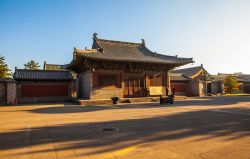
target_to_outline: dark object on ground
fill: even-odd
[[[108,128],[103,128],[102,131],[118,131],[120,129],[117,128],[112,127]]]
[[[113,104],[117,104],[118,100],[119,102],[119,97],[112,97],[111,99],[113,102]]]
[[[177,89],[173,88],[172,93],[173,97],[175,97],[175,94],[176,90]]]
[[[121,100],[120,103],[130,103],[132,102],[128,99],[123,99],[125,100]]]
[[[157,102],[157,99],[155,98],[151,98],[151,102]]]
[[[167,103],[172,104],[174,103],[174,98],[171,96],[167,96],[169,97],[160,97],[160,104],[169,104]]]

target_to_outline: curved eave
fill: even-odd
[[[152,61],[154,60],[150,61],[145,60],[129,59],[117,59],[119,58],[113,59],[105,58],[97,57],[85,56],[87,55],[80,54],[79,56],[83,57],[82,58],[94,60],[105,61],[110,61],[108,62],[112,61],[125,62],[133,62],[144,63],[151,64],[149,63],[155,64],[176,65],[183,65],[187,64],[192,63],[194,62],[192,58],[178,58],[178,61],[174,62],[176,61],[170,62],[166,62]]]

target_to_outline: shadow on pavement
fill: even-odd
[[[0,150],[8,150],[32,146],[38,146],[44,144],[48,144],[52,141],[55,143],[67,142],[68,144],[55,149],[56,151],[80,148],[88,148],[95,150],[81,155],[94,154],[116,150],[132,145],[150,143],[156,141],[164,141],[175,140],[198,136],[203,140],[220,137],[226,140],[232,140],[240,138],[249,137],[250,133],[250,116],[246,114],[232,114],[226,112],[245,112],[245,109],[221,108],[220,111],[216,111],[216,109],[192,111],[154,117],[150,117],[141,119],[131,119],[106,122],[86,123],[73,123],[61,125],[38,127],[33,127],[29,129],[24,129],[8,132],[0,132]],[[104,132],[100,130],[106,127],[114,127],[119,129],[119,131],[113,132]],[[27,138],[27,131],[30,136],[30,142],[24,142],[25,138]],[[31,151],[28,153],[46,152],[50,151],[49,148],[48,150],[36,151]],[[77,106],[72,109],[79,109]]]
[[[96,106],[98,105],[92,106],[84,106],[74,105],[71,103],[65,104],[65,106],[42,107],[35,109],[30,110],[30,112],[35,113],[53,114],[74,113],[98,111],[104,110],[117,109],[124,109],[143,108],[147,108],[152,109],[150,108],[165,107],[170,107],[191,106],[221,106],[219,107],[234,104],[236,104],[240,102],[250,102],[250,97],[206,97],[202,98],[185,100],[179,100],[174,103],[176,104],[170,105],[171,104],[164,105],[160,105],[159,103],[139,104],[118,105],[102,106]]]

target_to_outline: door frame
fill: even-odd
[[[134,74],[127,74],[125,75],[124,76],[124,81],[123,96],[124,98],[128,98],[143,97],[146,95],[145,92],[146,88],[145,87],[145,81],[146,83],[145,77],[142,73],[142,75]],[[132,90],[132,94],[131,92]]]

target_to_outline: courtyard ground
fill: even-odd
[[[102,159],[106,158],[123,159],[193,159],[199,158],[202,159],[208,158],[213,159],[219,158],[228,159],[236,158],[245,159],[250,159],[250,97],[209,97],[205,98],[179,100],[173,105],[160,105],[155,103],[147,104],[140,104],[109,106],[80,106],[68,104],[38,105],[0,107],[0,159],[54,159],[69,158]],[[108,128],[113,127],[120,129],[118,131],[110,132],[101,131],[104,128]]]

